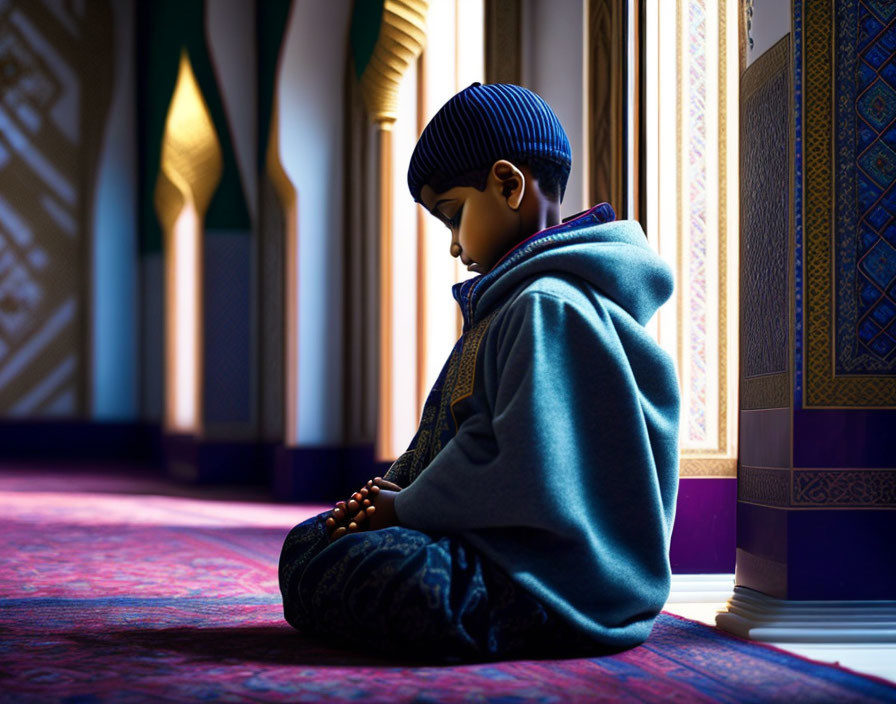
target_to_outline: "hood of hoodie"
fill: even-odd
[[[514,291],[537,277],[551,274],[575,279],[597,290],[623,308],[643,326],[670,296],[673,289],[672,271],[651,248],[641,227],[636,221],[617,221],[610,205],[603,203],[558,224],[537,232],[508,251],[488,272],[454,285],[452,292],[462,311],[465,331],[499,305]]]

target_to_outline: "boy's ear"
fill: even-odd
[[[509,161],[501,159],[495,162],[490,169],[489,178],[489,186],[497,191],[500,197],[506,200],[511,209],[516,210],[520,207],[525,191],[526,185],[525,175],[518,167]]]

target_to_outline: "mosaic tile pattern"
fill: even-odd
[[[795,9],[795,24],[803,23],[796,49],[797,66],[801,68],[802,89],[796,97],[806,119],[796,123],[801,135],[797,155],[805,169],[797,175],[797,192],[804,200],[796,215],[805,221],[798,234],[803,256],[796,261],[804,280],[798,283],[802,321],[802,407],[893,408],[896,397],[896,356],[891,347],[895,277],[891,277],[894,255],[888,233],[894,211],[893,125],[876,130],[891,108],[885,99],[894,84],[894,14],[888,5],[854,1],[803,2]]]
[[[896,374],[896,150],[896,135],[892,126],[896,118],[896,14],[881,5],[847,2],[836,4],[837,47],[836,78],[838,136],[836,158],[837,192],[836,373],[841,374]]]
[[[856,40],[855,47],[854,82],[844,81],[856,90],[854,102],[856,117],[855,139],[858,227],[856,242],[858,261],[856,287],[858,310],[855,332],[859,346],[884,362],[896,362],[896,150],[896,131],[892,128],[896,117],[896,8],[893,3],[855,3]],[[896,373],[896,364],[889,364],[889,373]]]

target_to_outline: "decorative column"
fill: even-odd
[[[379,251],[379,406],[375,458],[376,462],[392,461],[399,453],[392,440],[393,385],[392,376],[393,364],[392,273],[392,127],[398,115],[398,91],[403,74],[421,52],[425,41],[425,21],[429,0],[385,0],[382,4],[380,17],[374,2],[356,6],[352,21],[351,38],[356,70],[360,82],[362,95],[370,118],[378,126],[379,160],[379,220],[378,229]],[[378,24],[378,34],[372,34],[368,29]]]
[[[750,62],[741,77],[741,356],[736,579],[735,593],[717,625],[745,637],[764,640],[896,641],[896,567],[893,544],[896,533],[896,183],[896,145],[892,139],[896,108],[896,80],[887,67],[893,66],[896,5],[845,0],[793,0],[790,32]],[[768,16],[752,9],[748,45],[759,50]]]
[[[170,435],[200,436],[203,429],[202,397],[203,381],[202,349],[203,345],[202,327],[203,305],[202,229],[207,209],[221,176],[222,166],[221,152],[209,112],[198,85],[186,52],[182,50],[176,83],[162,137],[161,158],[154,200],[164,239],[165,381],[164,431]]]
[[[252,35],[241,31],[253,18],[252,6],[231,0],[216,5],[213,14],[204,0],[160,0],[137,7],[138,69],[138,130],[140,137],[140,226],[143,314],[142,355],[144,420],[162,422],[162,455],[169,474],[183,480],[205,482],[257,482],[266,478],[255,462],[257,444],[252,303],[254,299],[252,215],[256,212],[254,193],[255,76],[250,67],[231,59],[236,46],[240,55],[255,55]]]

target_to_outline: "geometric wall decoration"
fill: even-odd
[[[805,85],[803,110],[814,119],[807,121],[803,136],[805,218],[799,233],[804,251],[803,360],[805,377],[803,407],[896,408],[896,131],[893,126],[896,114],[896,4],[833,1],[802,3],[804,30],[801,52]]]
[[[107,3],[38,3],[21,0],[1,0],[0,5],[0,237],[0,414],[13,417],[76,416],[86,409],[85,309],[86,279],[84,269],[90,208],[87,202],[97,154],[95,129],[104,122],[110,87],[106,74],[91,71],[97,62],[111,72],[108,52],[111,45],[111,16]]]
[[[869,374],[896,375],[896,150],[896,40],[896,5],[883,3],[841,3],[838,8],[837,31],[838,60],[836,66],[837,143],[836,148],[837,227],[836,370],[838,374]]]
[[[896,447],[890,433],[896,414],[896,358],[888,341],[896,331],[896,257],[890,254],[896,208],[896,159],[889,157],[896,144],[896,5],[891,3],[797,1],[793,3],[792,43],[785,39],[758,57],[742,76],[742,173],[757,172],[742,191],[743,262],[742,325],[744,355],[741,394],[742,445],[737,498],[740,502],[784,509],[888,509],[896,506]],[[784,227],[793,234],[786,244],[768,239],[768,225],[751,227],[751,202],[767,222],[783,202],[789,214]],[[769,121],[785,114],[789,137],[784,153],[792,173],[785,180],[773,162],[783,132]],[[773,351],[782,340],[789,360],[780,374]],[[769,283],[766,273],[778,270],[782,251],[786,281]],[[759,238],[762,266],[750,261],[751,239]],[[787,305],[768,306],[769,293],[783,289]],[[777,98],[750,105],[764,90]],[[782,312],[789,323],[779,330],[775,327]]]

